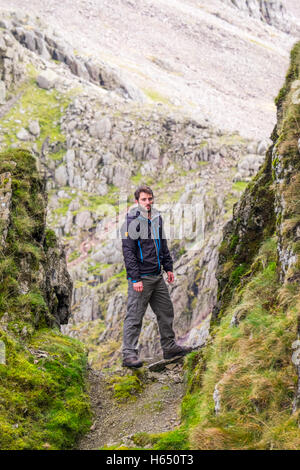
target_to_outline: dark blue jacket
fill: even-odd
[[[168,248],[163,227],[163,222],[160,213],[154,208],[151,209],[151,219],[146,218],[137,205],[127,213],[125,221],[122,226],[121,231],[123,253],[127,274],[127,278],[135,282],[142,280],[143,276],[151,274],[159,274],[162,268],[166,271],[173,271],[173,261]]]

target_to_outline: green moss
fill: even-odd
[[[95,263],[94,265],[90,265],[88,268],[88,272],[93,274],[96,275],[101,275],[105,269],[107,269],[112,266],[110,264],[100,263]]]
[[[139,447],[133,449],[144,448],[155,450],[188,450],[189,448],[187,440],[187,435],[185,430],[181,429],[176,429],[176,430],[168,432],[157,434],[149,434],[144,432],[136,433],[132,438],[133,442]]]
[[[152,435],[153,446],[153,450],[189,450],[189,447],[187,439],[187,432],[183,429],[176,429],[176,430],[156,435]]]
[[[238,243],[239,239],[238,235],[233,235],[230,241],[230,250],[234,250],[236,246]]]
[[[45,236],[45,226],[44,226],[46,203],[43,197],[43,186],[36,169],[35,160],[27,151],[16,151],[0,154],[0,172],[10,171],[12,176],[12,194],[11,223],[8,230],[5,246],[1,254],[1,271],[2,281],[0,285],[0,305],[8,311],[11,319],[18,318],[20,309],[24,309],[22,313],[36,323],[45,316],[45,309],[41,302],[34,301],[40,294],[37,286],[39,274],[38,274],[40,263],[45,262],[45,255],[43,243]],[[20,273],[27,268],[27,277],[26,281],[31,283],[32,289],[28,294],[20,294],[19,281]],[[11,161],[17,162],[15,166]]]
[[[246,141],[240,134],[236,133],[234,134],[225,134],[219,137],[218,141],[220,146],[223,145],[228,146],[235,145],[246,144]]]
[[[132,183],[136,186],[143,184],[145,184],[151,186],[154,182],[154,181],[153,177],[149,176],[144,176],[139,172],[137,172],[137,174],[132,176],[131,179]]]
[[[57,240],[56,236],[54,231],[50,229],[46,229],[45,236],[45,249],[48,250],[49,248],[53,248],[56,246]]]
[[[235,190],[240,191],[244,191],[246,188],[248,184],[249,183],[242,181],[238,181],[240,182],[236,182],[232,185],[232,189]]]
[[[45,449],[65,449],[72,448],[79,435],[87,431],[90,425],[90,411],[88,398],[85,392],[84,380],[86,367],[86,353],[78,341],[65,337],[57,331],[46,329],[35,332],[28,344],[23,345],[9,337],[5,332],[0,330],[0,339],[6,343],[6,365],[0,365],[0,389],[1,393],[0,412],[0,446],[2,450]]]
[[[239,282],[242,275],[246,272],[247,268],[247,266],[248,265],[242,264],[238,266],[231,272],[229,282],[230,282],[232,286],[236,286]]]
[[[129,400],[136,400],[137,395],[141,392],[143,388],[143,384],[137,374],[121,376],[115,376],[110,379],[110,387],[112,388],[114,397],[117,401],[122,402]]]
[[[52,160],[57,161],[62,161],[64,156],[66,152],[65,150],[61,150],[59,151],[54,153],[50,153],[49,156]]]

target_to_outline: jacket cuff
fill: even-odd
[[[173,266],[164,266],[164,267],[165,272],[169,272],[167,271],[173,272]]]

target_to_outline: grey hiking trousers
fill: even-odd
[[[134,291],[132,281],[128,279],[128,295],[127,312],[124,320],[123,333],[123,358],[138,353],[137,345],[142,325],[143,317],[149,303],[157,318],[160,335],[161,346],[163,350],[171,349],[175,343],[175,334],[173,328],[174,311],[172,302],[170,298],[169,292],[162,273],[158,275],[150,275],[144,276],[142,280],[143,284],[143,292],[138,292]]]

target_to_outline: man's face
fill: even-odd
[[[154,203],[154,199],[152,195],[144,192],[141,192],[140,195],[139,200],[136,200],[141,207],[145,209],[144,210],[149,212],[151,209],[152,204]]]

